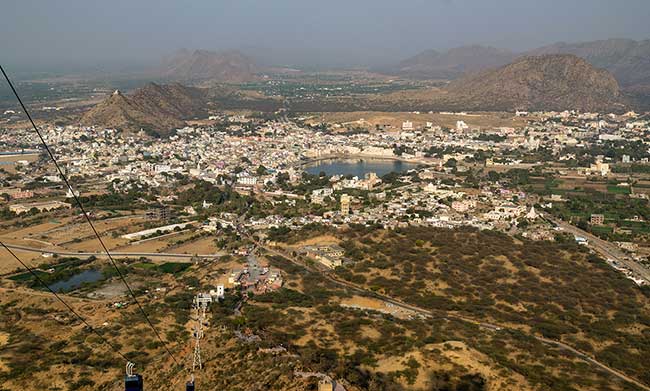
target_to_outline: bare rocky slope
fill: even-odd
[[[143,128],[148,134],[164,136],[168,135],[175,129],[185,126],[184,120],[205,114],[207,99],[205,90],[184,86],[179,84],[161,85],[150,83],[128,95],[117,91],[84,114],[81,119],[81,124],[113,128],[125,131],[137,131]]]
[[[557,43],[534,50],[528,53],[532,55],[557,54],[572,54],[585,59],[595,66],[609,70],[623,87],[650,86],[650,40],[638,41],[626,39],[610,39],[606,40],[570,44],[566,43]]]
[[[501,49],[474,45],[451,49],[446,52],[440,52],[433,50],[427,50],[402,61],[398,64],[382,71],[390,74],[394,74],[406,77],[454,80],[470,73],[498,67],[509,63],[519,57],[553,54],[571,54],[584,59],[596,67],[606,69],[612,73],[623,89],[634,91],[650,91],[650,40],[637,41],[629,39],[608,39],[604,40],[574,43],[559,42],[522,53],[516,53]]]
[[[185,49],[177,52],[176,54],[166,61],[161,72],[162,77],[172,80],[185,81],[189,81],[208,80],[229,83],[238,83],[253,80],[259,69],[253,60],[238,51],[232,50],[218,52],[205,50],[198,50],[190,51]]]
[[[585,60],[573,55],[544,55],[519,58],[510,64],[491,70],[468,76],[453,82],[446,89],[446,95],[442,99],[449,104],[453,104],[466,110],[512,110],[516,108],[526,109],[553,110],[575,109],[584,110],[610,110],[618,107],[622,108],[623,101],[617,81],[611,73],[606,70],[596,68]]]

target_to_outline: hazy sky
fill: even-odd
[[[650,39],[650,1],[645,0],[291,0],[22,0],[0,0],[0,59],[4,64],[22,65],[31,60],[35,67],[102,64],[129,66],[155,60],[181,47],[210,49],[243,48],[250,52],[257,51],[277,63],[279,57],[286,56],[285,64],[368,65],[400,59],[428,48],[442,49],[476,43],[521,50],[559,41],[581,41],[615,37],[639,39]]]

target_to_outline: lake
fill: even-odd
[[[404,172],[417,167],[418,165],[414,163],[409,163],[395,160],[383,159],[340,159],[322,160],[305,166],[305,171],[313,175],[317,175],[324,171],[329,176],[338,175],[350,175],[362,178],[368,173],[373,172],[380,176],[393,172]]]
[[[59,281],[49,286],[55,292],[63,291],[65,292],[70,291],[76,289],[80,287],[85,283],[90,283],[99,281],[104,278],[103,274],[100,270],[89,269],[74,275],[67,280]]]

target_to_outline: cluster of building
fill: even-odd
[[[403,123],[402,130],[349,134],[316,131],[298,126],[291,122],[258,121],[253,133],[233,133],[230,128],[239,126],[231,120],[229,128],[192,127],[177,130],[176,134],[165,140],[148,140],[144,134],[127,135],[108,129],[69,127],[43,128],[47,142],[56,147],[59,158],[68,175],[100,177],[112,184],[116,190],[125,190],[138,183],[153,187],[174,185],[180,175],[221,183],[227,178],[239,186],[261,188],[276,182],[279,173],[288,174],[291,181],[298,181],[302,172],[301,164],[310,159],[332,157],[368,157],[397,158],[441,167],[451,159],[461,162],[489,152],[485,165],[519,165],[523,162],[503,156],[505,152],[520,148],[535,150],[543,147],[551,149],[559,161],[572,158],[562,152],[567,147],[583,146],[616,140],[639,141],[647,144],[650,131],[649,120],[640,118],[634,112],[623,115],[566,112],[550,113],[530,113],[529,125],[519,129],[506,127],[482,128],[469,125],[459,120],[455,129],[442,128],[429,122],[416,126],[410,120]],[[0,144],[9,148],[13,145],[39,145],[30,132],[8,132],[0,136]],[[337,185],[342,188],[371,188],[378,183],[377,178],[341,180]],[[585,169],[585,173],[609,174],[611,159],[604,156]],[[28,171],[24,173],[33,179],[51,177],[53,181],[60,179],[53,172]],[[622,162],[648,161],[647,157],[641,158],[627,155]],[[236,120],[250,123],[250,119],[237,117]],[[30,195],[14,190],[17,197]],[[480,133],[484,138],[472,137]]]
[[[252,119],[241,116],[227,118],[228,126],[185,127],[165,140],[149,139],[143,134],[125,134],[111,129],[68,127],[44,128],[45,138],[56,150],[62,167],[68,175],[103,183],[113,191],[122,192],[138,187],[177,189],[180,180],[198,179],[216,184],[229,184],[237,189],[262,195],[274,205],[281,202],[292,208],[302,198],[320,206],[319,212],[295,217],[268,215],[237,221],[237,216],[211,216],[203,224],[204,231],[217,232],[220,227],[241,225],[256,230],[285,226],[293,229],[312,223],[337,226],[345,224],[378,224],[390,229],[414,224],[439,227],[472,226],[484,229],[516,230],[529,238],[548,239],[553,233],[538,223],[540,213],[530,206],[539,202],[544,209],[564,200],[558,194],[543,200],[501,185],[498,181],[482,182],[474,189],[463,185],[460,174],[479,168],[487,171],[504,172],[513,168],[533,169],[538,167],[552,173],[571,171],[572,175],[586,177],[611,177],[614,165],[648,164],[650,155],[650,119],[631,112],[620,115],[564,111],[560,112],[516,113],[528,123],[521,127],[496,127],[482,128],[472,125],[472,115],[465,113],[448,113],[461,117],[452,128],[406,120],[399,128],[376,127],[368,132],[339,132],[346,124],[324,124],[320,127],[298,126],[299,122]],[[326,186],[297,195],[291,187],[301,184],[306,162],[328,158],[370,158],[397,159],[422,165],[413,172],[402,174],[396,187],[371,172],[362,177],[332,176]],[[13,179],[5,184],[9,210],[17,214],[34,210],[45,211],[70,205],[60,200],[40,202],[45,195],[66,198],[61,180],[51,167],[27,161],[27,169],[20,170],[19,180]],[[256,292],[274,288],[283,281],[275,272],[249,267],[234,272],[232,283]],[[9,131],[0,134],[0,144],[9,149],[39,144],[28,132]],[[638,144],[635,150],[622,156],[609,153],[591,157],[580,152],[617,142]],[[329,267],[339,266],[343,261],[335,251],[319,248],[305,248],[310,255]],[[145,217],[154,220],[169,220],[170,210],[162,207],[148,210]],[[185,213],[195,215],[198,208],[209,210],[213,205],[205,200],[202,205],[185,206]],[[54,184],[41,187],[25,187],[30,182]],[[167,201],[173,203],[177,196],[170,190]],[[39,202],[20,203],[27,198],[37,198]],[[365,125],[366,121],[355,121],[354,127]],[[599,224],[597,215],[591,223]]]
[[[243,268],[231,270],[228,277],[228,284],[233,287],[247,293],[250,292],[254,294],[261,294],[274,291],[282,287],[283,281],[281,273],[276,269],[266,266],[260,266],[255,255],[251,254],[248,257],[248,263]]]
[[[328,267],[333,269],[343,265],[345,261],[344,256],[345,252],[344,249],[337,245],[319,245],[315,246],[306,246],[302,247],[301,252],[308,257],[313,259]]]

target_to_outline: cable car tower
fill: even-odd
[[[197,326],[195,327],[194,336],[195,340],[195,344],[193,358],[192,370],[193,372],[197,369],[202,369],[201,352],[200,345],[200,341],[203,336],[202,326],[199,321]]]
[[[206,318],[206,312],[209,305],[212,301],[212,295],[199,293],[194,299],[194,305],[196,320],[197,320],[194,333],[195,344],[193,358],[192,372],[198,369],[202,369],[202,364],[200,342],[204,335],[204,331],[203,329]]]

